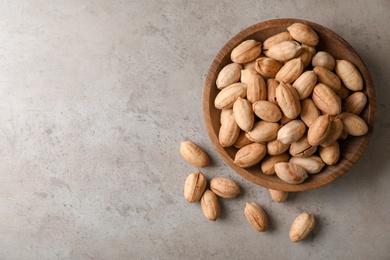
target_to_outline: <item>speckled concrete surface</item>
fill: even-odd
[[[325,259],[389,259],[390,226],[389,151],[390,143],[389,66],[390,54],[390,2],[386,0],[376,1],[277,1],[273,0],[235,1],[120,1],[86,0],[80,1],[17,0],[0,2],[0,259]],[[241,30],[257,22],[281,17],[302,18],[324,25],[344,37],[358,51],[371,72],[377,94],[377,123],[371,143],[361,159],[352,170],[332,184],[308,192],[291,194],[287,202],[280,205],[271,201],[266,190],[243,179],[229,169],[214,150],[204,127],[201,108],[202,86],[213,58],[225,42]],[[202,170],[208,179],[218,176],[231,177],[241,185],[243,192],[236,200],[222,200],[222,217],[214,223],[205,219],[198,204],[189,204],[183,199],[182,190],[186,176],[197,169],[182,160],[178,150],[180,141],[190,139],[203,146],[212,158],[212,166]],[[295,217],[304,210],[316,213],[318,223],[312,234],[303,242],[296,244],[289,241],[288,230]],[[270,218],[269,232],[259,233],[251,229],[242,213],[246,201],[256,201],[263,206]]]

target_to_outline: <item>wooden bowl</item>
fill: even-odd
[[[341,176],[346,172],[356,163],[363,153],[367,146],[372,135],[376,117],[376,105],[375,92],[372,80],[366,67],[356,51],[342,38],[332,31],[318,24],[303,20],[295,19],[277,19],[262,22],[249,27],[240,32],[227,42],[222,48],[214,59],[208,72],[203,91],[203,112],[205,125],[212,143],[217,151],[225,162],[236,172],[248,180],[256,184],[267,188],[290,192],[295,191],[303,191],[320,187],[329,183]],[[232,162],[238,149],[234,147],[223,148],[218,141],[218,135],[220,127],[220,116],[221,110],[214,107],[214,100],[219,91],[215,84],[216,79],[218,74],[223,67],[231,62],[230,55],[232,49],[245,40],[252,39],[262,42],[269,37],[283,31],[287,31],[286,28],[295,22],[299,22],[307,24],[316,31],[320,40],[319,45],[316,47],[317,51],[325,51],[331,54],[337,59],[345,59],[353,63],[358,69],[362,75],[364,80],[364,88],[363,92],[367,95],[368,101],[366,106],[360,115],[367,123],[369,128],[368,133],[361,137],[354,137],[350,136],[345,140],[340,141],[340,159],[336,165],[324,167],[320,173],[311,175],[301,184],[295,185],[284,182],[275,175],[266,175],[262,173],[259,165],[246,169],[239,167]]]

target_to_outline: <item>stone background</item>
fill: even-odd
[[[78,0],[17,0],[0,2],[0,259],[348,259],[390,259],[390,205],[389,172],[390,122],[389,83],[390,59],[390,2],[386,0],[305,1],[252,0],[248,1],[162,1],[134,0],[130,1]],[[377,122],[372,140],[360,161],[345,175],[330,185],[302,193],[291,194],[287,202],[282,204],[272,202],[266,189],[255,185],[235,174],[220,158],[212,146],[204,126],[201,107],[202,89],[206,74],[215,55],[228,40],[241,30],[255,23],[274,18],[299,18],[319,23],[341,35],[358,51],[371,73],[377,93]],[[218,176],[229,177],[237,181],[242,188],[242,194],[235,200],[222,200],[222,217],[214,223],[205,219],[199,204],[188,204],[183,197],[183,184],[188,174],[197,170],[182,159],[179,152],[179,142],[187,139],[192,140],[204,148],[212,159],[212,166],[202,170],[208,179]],[[298,245],[289,241],[288,232],[292,221],[303,211],[315,212],[318,223],[312,234]],[[246,201],[255,201],[262,205],[270,217],[269,232],[259,233],[251,229],[242,213]]]

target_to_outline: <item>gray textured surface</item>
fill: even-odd
[[[118,1],[90,0],[78,1],[21,0],[0,2],[0,259],[319,259],[390,259],[390,188],[389,162],[390,132],[389,77],[390,1],[265,1],[192,1]],[[344,37],[360,54],[370,71],[377,91],[377,123],[372,141],[358,164],[345,176],[325,187],[303,193],[292,194],[286,203],[278,204],[270,200],[267,190],[249,183],[230,170],[215,152],[204,128],[201,108],[202,86],[213,58],[225,42],[241,30],[257,22],[280,17],[302,18],[324,25]],[[214,223],[205,219],[198,204],[188,204],[181,195],[186,175],[196,170],[181,158],[178,149],[181,140],[194,140],[211,155],[214,164],[203,171],[209,179],[218,176],[231,177],[241,185],[243,192],[236,200],[222,200],[222,217]],[[289,241],[288,230],[295,217],[302,211],[313,211],[319,223],[308,239],[298,244]],[[255,201],[262,205],[270,217],[270,230],[263,234],[251,229],[242,212],[246,201]]]

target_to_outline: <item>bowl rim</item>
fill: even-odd
[[[360,158],[367,147],[373,133],[376,117],[376,99],[374,86],[369,71],[360,56],[352,46],[340,36],[326,27],[310,21],[293,18],[282,18],[263,21],[250,26],[238,33],[226,42],[214,58],[211,64],[206,77],[203,89],[202,103],[203,115],[205,126],[210,139],[214,147],[225,162],[239,175],[255,184],[271,189],[286,191],[290,192],[303,191],[321,187],[332,182],[347,172]],[[358,148],[354,153],[348,154],[348,158],[344,158],[338,162],[335,166],[327,166],[330,171],[326,176],[321,176],[321,173],[315,175],[311,175],[315,181],[305,181],[300,184],[289,184],[280,180],[276,182],[269,179],[269,175],[255,176],[246,169],[240,167],[234,164],[232,159],[224,148],[220,145],[216,132],[215,125],[219,123],[214,121],[214,127],[211,119],[211,115],[214,104],[210,94],[211,88],[215,86],[216,77],[221,68],[221,63],[225,57],[230,53],[232,49],[244,40],[249,38],[260,30],[268,29],[272,27],[281,26],[286,27],[297,22],[309,25],[318,33],[326,33],[331,35],[332,39],[337,40],[348,48],[357,63],[355,65],[359,70],[362,75],[364,82],[364,87],[368,100],[365,110],[367,115],[366,121],[369,128],[367,134],[361,137],[356,138],[355,143]]]

